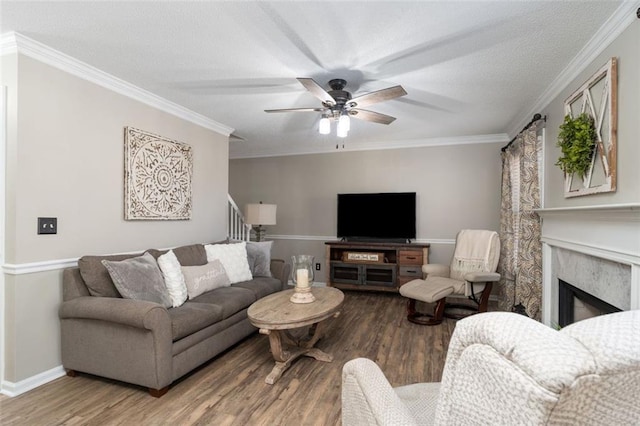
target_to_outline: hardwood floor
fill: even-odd
[[[406,321],[405,299],[398,295],[376,293],[346,292],[341,316],[331,320],[326,335],[316,346],[335,356],[331,364],[304,357],[298,359],[273,386],[263,382],[273,367],[267,336],[256,333],[172,385],[168,393],[159,399],[151,397],[144,388],[83,374],[74,378],[63,377],[17,397],[0,399],[0,424],[5,425],[134,425],[190,425],[194,424],[227,425],[339,425],[341,412],[341,370],[344,363],[356,357],[366,357],[376,361],[393,386],[423,381],[440,381],[448,343],[456,321],[448,319],[434,327],[419,326]]]

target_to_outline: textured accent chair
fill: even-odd
[[[445,308],[471,310],[471,314],[481,312],[486,312],[493,283],[500,280],[500,274],[496,273],[500,252],[500,241],[497,232],[485,230],[461,230],[457,235],[453,258],[450,265],[426,264],[422,266],[423,278],[410,281],[400,287],[400,294],[409,299],[407,305],[407,319],[412,322],[424,325],[433,325],[440,324],[445,316],[459,319],[470,314],[449,314],[445,313]],[[465,296],[472,301],[474,305],[464,304],[445,304],[446,296],[455,295]],[[428,303],[436,303],[433,314],[418,312],[416,308],[416,301]]]
[[[465,318],[457,323],[449,345],[441,383],[421,383],[392,388],[380,369],[373,361],[363,358],[354,359],[344,364],[342,376],[342,426],[377,425],[480,425],[637,425],[640,419],[640,309],[599,316],[578,322],[557,331],[527,317],[509,312],[489,312]]]

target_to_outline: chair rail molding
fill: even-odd
[[[340,240],[340,238],[336,236],[328,236],[306,235],[271,235],[267,234],[267,239],[280,240],[292,240],[315,241],[333,241]],[[430,244],[438,244],[455,245],[455,238],[453,239],[417,239],[413,240],[414,243],[423,244],[429,243]]]

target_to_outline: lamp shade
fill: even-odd
[[[252,225],[276,225],[276,213],[277,205],[273,204],[261,204],[249,204],[245,205],[245,209],[244,214],[245,218],[245,222]]]

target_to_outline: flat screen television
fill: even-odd
[[[371,241],[381,240],[386,241],[404,241],[416,238],[416,192],[397,192],[393,193],[365,193],[337,194],[337,237],[352,241],[358,240]]]

